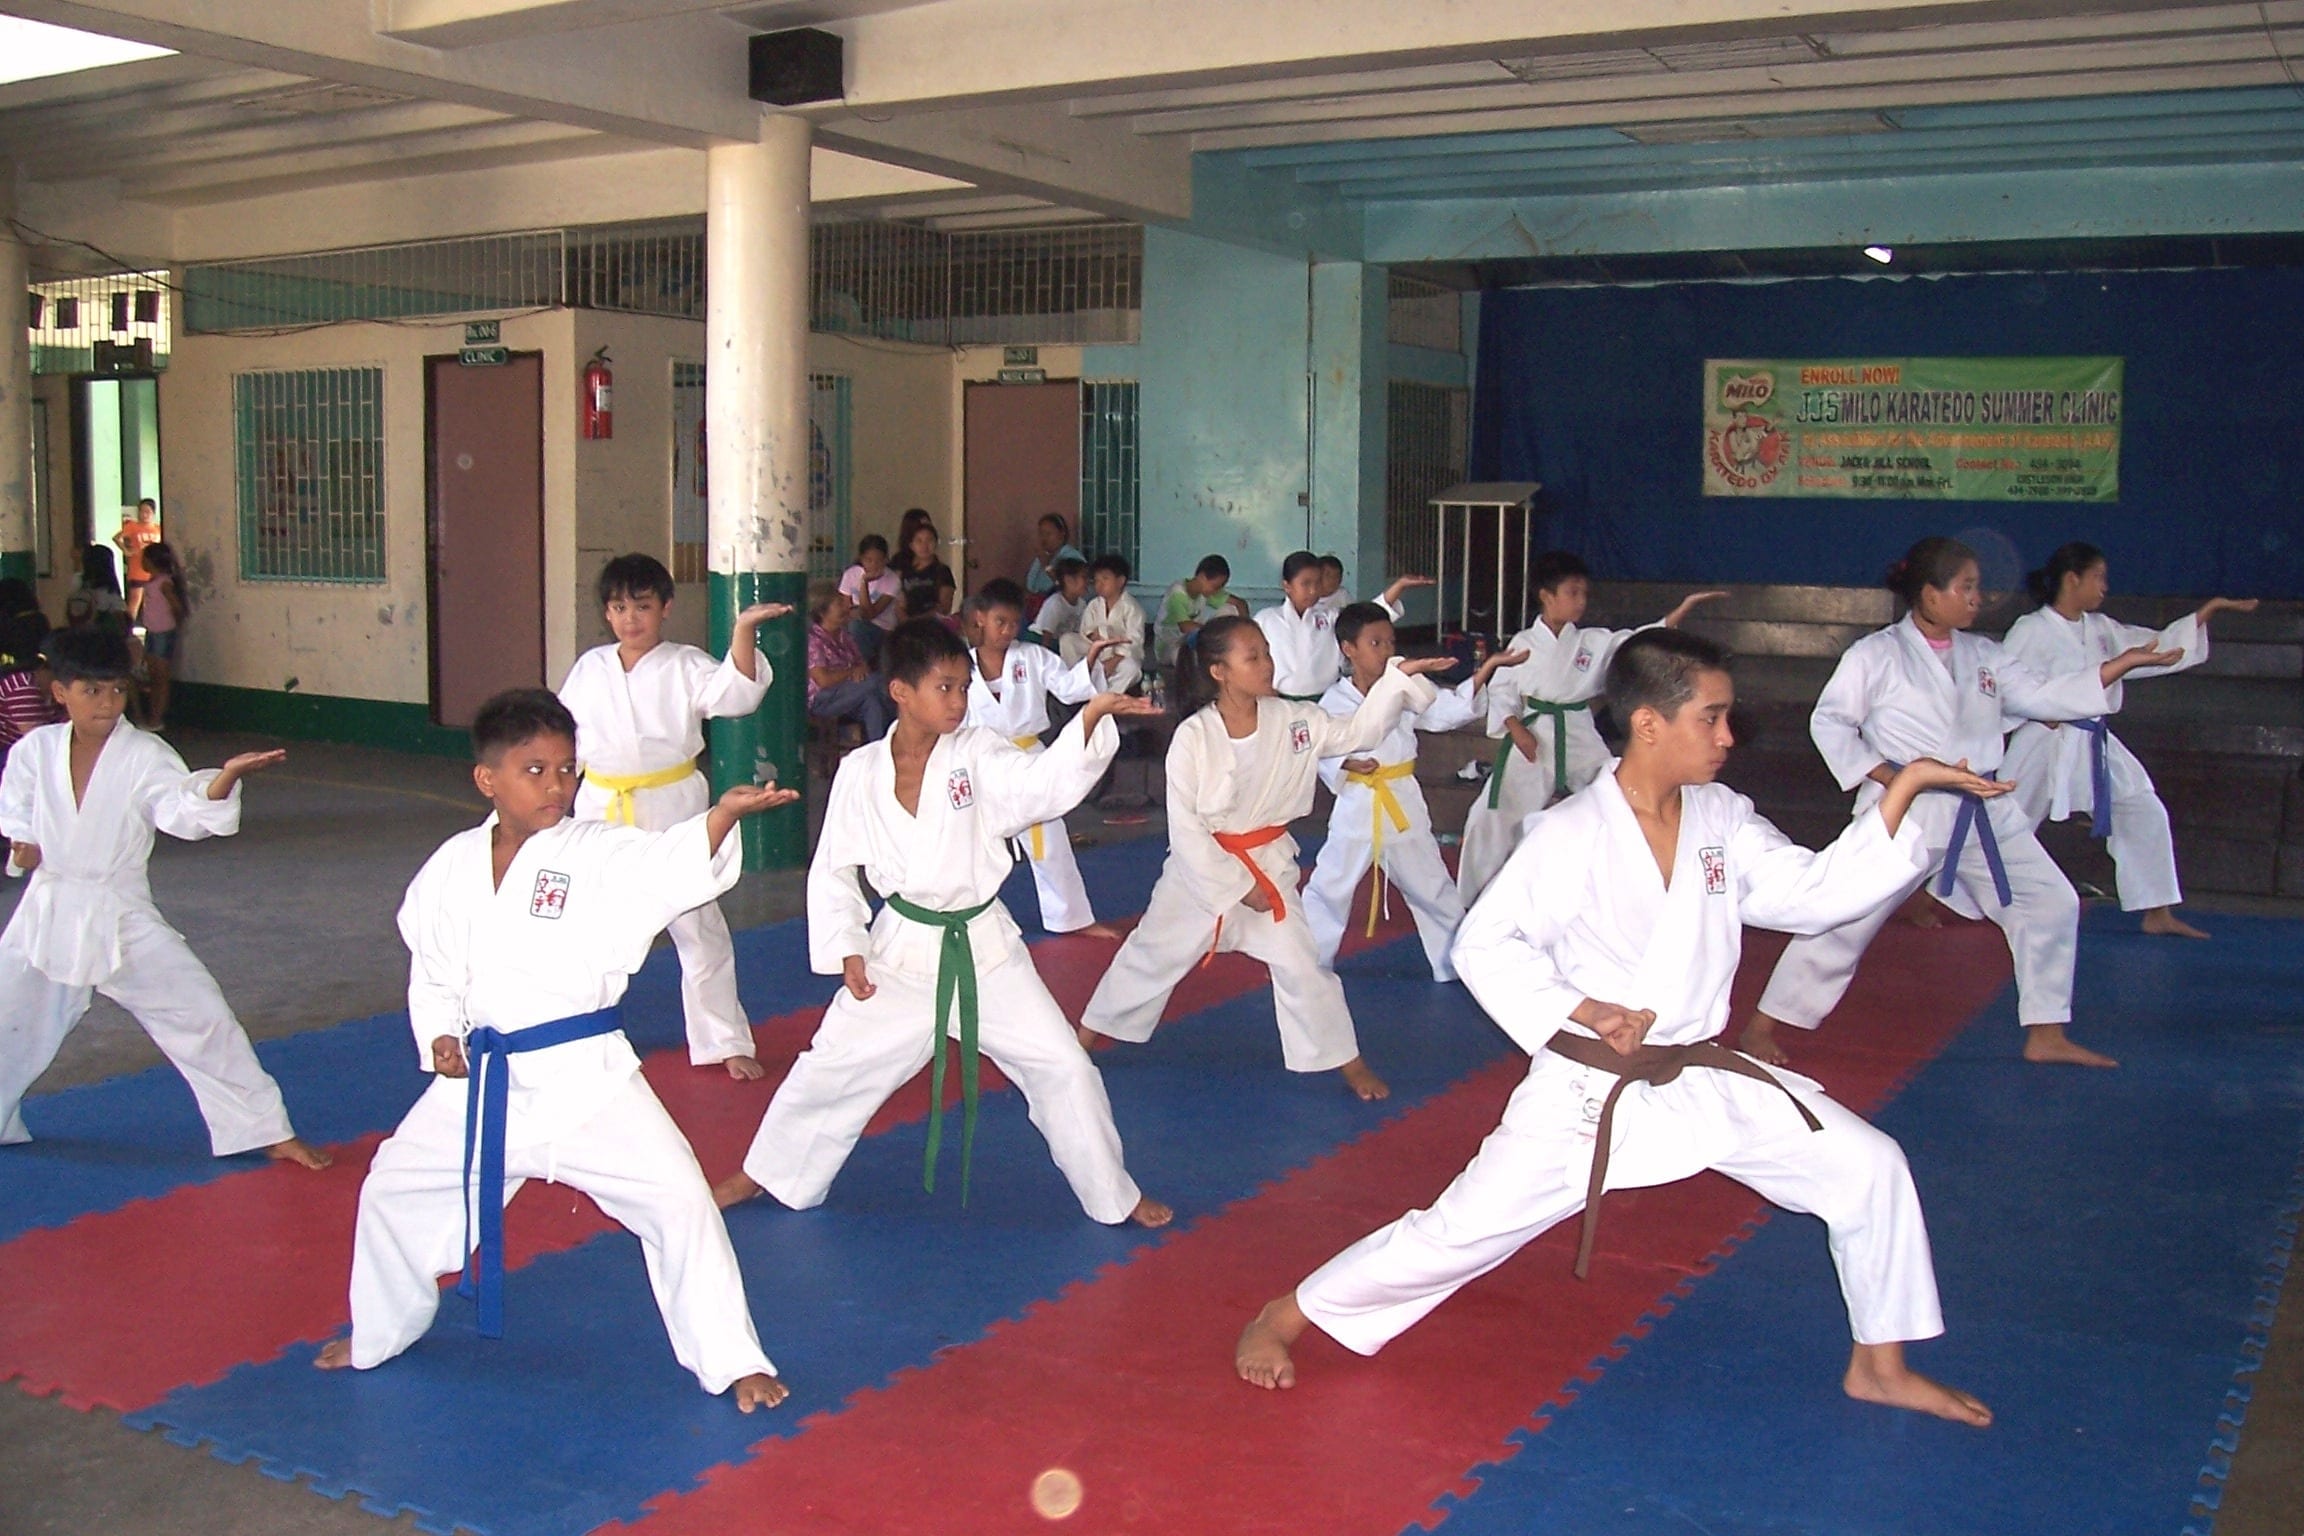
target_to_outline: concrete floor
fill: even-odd
[[[484,814],[465,765],[451,760],[309,744],[293,746],[289,763],[251,783],[240,837],[190,846],[162,838],[151,868],[158,903],[203,957],[254,1037],[275,1037],[403,1007],[407,963],[392,921],[406,881],[438,842]],[[132,1531],[182,1536],[366,1536],[414,1528],[408,1520],[385,1522],[360,1510],[124,1427],[108,1412],[81,1413],[0,1385],[0,1536],[73,1536]],[[2217,1526],[2218,1536],[2297,1536],[2304,1531],[2304,1302],[2291,1295],[2282,1309]],[[145,1069],[162,1060],[138,1027],[112,1004],[99,1000],[36,1092]],[[733,927],[779,921],[802,911],[799,874],[751,875],[723,902]],[[1075,814],[1075,834],[1099,841],[1165,835],[1156,807],[1142,826],[1111,826],[1092,808]],[[269,742],[186,732],[177,743],[196,766]],[[2304,902],[2195,902],[2196,913],[2238,910],[2297,916]],[[11,914],[21,886],[8,882],[0,892],[0,920]]]

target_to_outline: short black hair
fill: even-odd
[[[1062,538],[1068,540],[1070,536],[1069,522],[1062,514],[1052,512],[1040,516],[1038,524],[1043,525],[1052,524],[1056,526]]]
[[[980,614],[996,608],[1012,610],[1021,616],[1026,605],[1025,592],[1013,581],[1005,577],[988,580],[966,600],[966,612],[973,614]]]
[[[1132,577],[1132,567],[1126,558],[1116,553],[1106,553],[1097,556],[1091,564],[1091,571],[1114,574],[1124,582]]]
[[[1695,693],[1695,675],[1706,671],[1731,672],[1731,655],[1723,646],[1683,629],[1656,628],[1639,631],[1618,648],[1605,673],[1604,691],[1613,714],[1622,721],[1642,707],[1652,708],[1669,721]]]
[[[970,663],[967,648],[958,635],[933,616],[906,620],[889,631],[881,644],[879,660],[882,673],[889,683],[915,684],[942,663],[955,660],[965,667]]]
[[[1591,570],[1581,558],[1567,551],[1553,550],[1538,554],[1531,567],[1531,579],[1535,589],[1540,592],[1556,591],[1565,581],[1579,577],[1590,580]]]
[[[1283,586],[1305,571],[1315,569],[1320,565],[1319,557],[1309,550],[1298,550],[1285,557],[1281,567],[1281,579]]]
[[[616,599],[635,599],[644,595],[654,595],[663,603],[669,603],[674,599],[675,587],[670,571],[661,562],[646,554],[630,553],[610,559],[603,567],[597,582],[597,598],[603,608]]]
[[[577,731],[575,718],[554,692],[540,688],[521,688],[503,691],[488,699],[476,713],[470,731],[474,755],[480,763],[492,762],[508,750],[547,735],[563,737],[573,745]]]
[[[81,681],[102,682],[126,680],[132,676],[133,661],[125,631],[112,625],[95,624],[56,632],[47,643],[47,658],[55,680],[66,683]]]
[[[1339,645],[1353,644],[1369,626],[1376,623],[1391,624],[1391,613],[1381,605],[1373,602],[1354,602],[1342,607],[1334,623],[1334,632]]]
[[[876,533],[864,535],[858,542],[857,551],[859,558],[866,553],[876,551],[886,558],[890,552],[889,543],[885,537]]]
[[[1085,576],[1089,569],[1087,562],[1077,557],[1067,556],[1056,561],[1051,568],[1052,578],[1059,583],[1075,575]]]
[[[1223,556],[1212,554],[1203,557],[1198,563],[1194,572],[1195,577],[1228,583],[1231,575],[1231,570],[1227,560]]]
[[[1944,536],[1929,536],[1918,541],[1884,573],[1881,583],[1901,598],[1908,608],[1917,608],[1922,590],[1931,586],[1941,590],[1951,588],[1964,565],[1981,563],[1975,551],[1960,540]]]
[[[1322,554],[1317,561],[1322,570],[1332,570],[1341,575],[1344,570],[1344,563],[1339,556],[1332,554]]]

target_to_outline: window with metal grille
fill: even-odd
[[[1470,391],[1466,389],[1395,380],[1388,386],[1386,558],[1388,576],[1430,571],[1439,527],[1430,499],[1464,479],[1468,455]]]
[[[1125,557],[1133,568],[1140,566],[1139,386],[1134,380],[1083,381],[1080,386],[1082,411],[1081,480],[1078,545],[1091,556],[1115,552]]]
[[[808,568],[811,578],[836,577],[844,566],[849,544],[851,506],[851,379],[843,374],[810,374],[810,442]],[[708,518],[705,419],[706,366],[699,362],[673,363],[672,528],[672,573],[677,582],[702,582],[708,578]]]
[[[1455,289],[1393,272],[1388,283],[1388,339],[1391,343],[1454,353],[1462,352],[1462,297]]]
[[[169,361],[171,320],[166,272],[124,272],[100,276],[65,278],[31,285],[29,334],[34,374],[75,374],[158,371]]]
[[[233,377],[240,576],[248,580],[379,583],[385,579],[384,510],[381,367],[242,373]]]

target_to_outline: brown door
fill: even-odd
[[[1034,532],[1039,517],[1049,513],[1061,514],[1077,534],[1080,481],[1081,406],[1077,381],[1031,385],[967,384],[965,392],[964,488],[967,543],[962,585],[971,592],[985,581],[1002,576],[1023,583],[1036,551]]]
[[[454,358],[427,358],[428,542],[433,708],[435,720],[448,727],[468,726],[483,701],[506,688],[544,685],[542,409],[541,356],[524,353],[500,367],[461,367]]]

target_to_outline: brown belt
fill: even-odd
[[[1546,1048],[1578,1064],[1615,1075],[1618,1079],[1604,1101],[1596,1130],[1596,1140],[1574,1272],[1578,1279],[1586,1278],[1596,1239],[1600,1201],[1610,1155],[1612,1121],[1617,1102],[1629,1084],[1637,1081],[1660,1086],[1674,1081],[1686,1067],[1694,1066],[1729,1072],[1769,1084],[1785,1094],[1812,1132],[1822,1131],[1821,1123],[1787,1086],[1761,1066],[1721,1044],[1719,1038],[1678,1046],[1643,1045],[1626,1056],[1604,1041],[1563,1029],[1552,1036]]]

